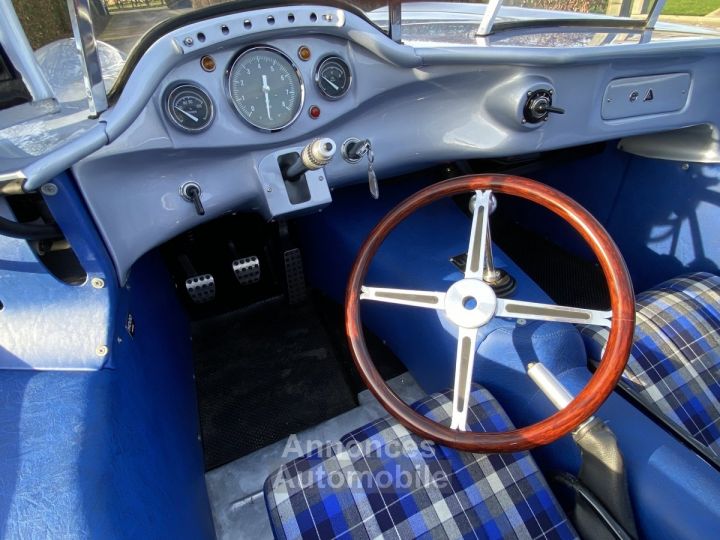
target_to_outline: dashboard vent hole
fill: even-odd
[[[249,30],[250,29],[252,28],[252,22],[248,19],[247,18],[244,22],[244,28]]]
[[[295,17],[293,13],[289,13],[288,16],[288,22],[290,23],[294,23],[295,19]]]
[[[317,16],[314,12],[310,14],[310,21],[314,23],[315,22],[317,21]]]
[[[267,21],[268,25],[273,25],[275,24],[275,20],[274,16],[270,15],[267,17]]]
[[[222,34],[226,35],[229,34],[229,28],[227,25],[223,25],[222,24],[221,29]]]
[[[197,34],[197,38],[199,42],[204,42],[206,39],[206,37],[204,33],[201,32]]]

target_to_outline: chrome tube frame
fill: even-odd
[[[107,94],[105,89],[90,9],[90,0],[67,0],[75,42],[82,59],[83,74],[91,117],[95,117],[108,108]]]
[[[2,43],[11,63],[21,75],[34,101],[40,101],[48,99],[54,99],[54,94],[47,80],[41,70],[35,58],[33,50],[27,38],[13,7],[12,2],[3,0],[0,4],[0,43]]]
[[[388,15],[389,35],[392,40],[400,44],[402,40],[402,4],[401,0],[388,0]]]

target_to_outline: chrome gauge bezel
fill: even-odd
[[[266,133],[273,133],[285,129],[294,123],[300,116],[304,107],[305,97],[305,86],[301,71],[288,55],[281,50],[274,47],[263,45],[258,45],[244,49],[237,54],[226,71],[226,88],[227,98],[238,116],[246,123],[253,128]],[[243,115],[232,96],[231,81],[231,76],[236,65],[244,56],[254,53],[254,52],[259,51],[271,52],[277,54],[286,60],[292,68],[299,82],[300,88],[300,97],[298,109],[292,118],[286,123],[281,126],[273,128],[268,128],[257,125]]]
[[[352,85],[353,79],[352,72],[348,63],[345,59],[337,55],[329,55],[324,57],[318,62],[314,72],[314,82],[320,94],[327,100],[334,101],[341,99],[347,95]],[[348,82],[344,92],[340,95],[335,97],[329,95],[325,92],[320,84],[320,73],[324,65],[330,61],[339,61],[345,68],[347,75]]]
[[[173,127],[185,133],[197,134],[206,131],[212,124],[215,118],[215,108],[213,100],[205,89],[194,83],[188,82],[176,82],[168,87],[163,94],[163,109],[167,118]],[[174,116],[171,109],[171,101],[173,94],[182,89],[190,89],[203,96],[204,100],[207,104],[210,112],[210,116],[206,124],[198,128],[192,128],[182,124],[177,121]]]

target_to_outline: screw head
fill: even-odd
[[[322,181],[320,182],[324,181],[324,177],[322,176],[320,176],[319,179],[319,181]]]
[[[108,350],[107,346],[103,345],[101,345],[96,348],[96,355],[101,357],[106,355],[108,354]]]
[[[194,43],[194,41],[192,37],[186,37],[183,42],[185,45],[189,47],[193,45]]]
[[[266,190],[268,193],[272,192],[272,187],[268,185],[267,187],[266,185]]]
[[[105,284],[104,280],[96,277],[91,279],[91,284],[93,288],[100,289],[104,288]]]
[[[41,193],[47,196],[53,196],[57,194],[58,192],[58,188],[56,184],[52,183],[47,183],[41,186]]]
[[[690,169],[689,163],[682,163],[681,168],[681,169],[685,171]]]

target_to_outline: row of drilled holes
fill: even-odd
[[[206,35],[200,31],[196,36],[198,41],[202,43],[206,40]],[[220,28],[223,35],[228,35],[230,31],[229,27],[226,25],[222,25]],[[246,19],[243,24],[243,25],[246,30],[250,30],[252,27],[252,22],[248,19]],[[272,14],[267,17],[267,24],[271,26],[275,24],[275,18]],[[309,17],[310,22],[314,23],[318,20],[317,14],[312,12]],[[293,13],[289,13],[287,17],[289,23],[295,23],[295,16]]]

